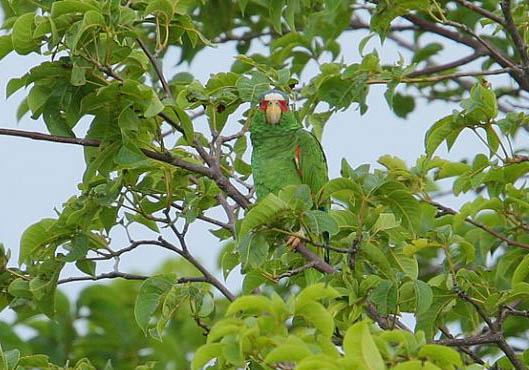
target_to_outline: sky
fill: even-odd
[[[36,141],[14,137],[0,136],[0,241],[12,252],[11,267],[17,263],[20,237],[27,227],[43,218],[56,216],[54,209],[61,209],[61,205],[73,195],[80,194],[77,185],[81,180],[85,167],[82,147],[78,146]],[[416,110],[405,119],[398,118],[391,112],[384,99],[385,86],[376,86],[371,88],[368,98],[369,109],[363,116],[353,107],[332,117],[325,130],[322,142],[328,160],[330,178],[338,177],[342,158],[346,158],[353,167],[366,163],[380,167],[376,162],[380,156],[389,154],[405,160],[411,167],[420,155],[424,154],[424,136],[426,131],[435,121],[457,108],[457,104],[439,103],[427,103],[418,99]],[[6,100],[5,87],[10,78],[21,76],[31,67],[45,60],[35,54],[21,56],[11,53],[0,62],[0,127],[32,131],[45,132],[41,119],[33,121],[28,114],[17,123],[16,116],[17,107],[29,90],[21,90]],[[164,71],[168,80],[177,72],[189,71],[204,84],[211,73],[228,71],[237,53],[232,42],[215,48],[210,48],[198,54],[192,65],[176,65],[179,53],[173,49],[167,55],[164,61]],[[201,223],[192,225],[188,238],[191,251],[210,269],[216,269],[216,258],[221,246],[208,231],[209,226]],[[143,247],[132,254],[123,255],[120,265],[120,271],[150,274],[166,259],[175,256],[161,249]],[[449,154],[442,148],[438,154],[457,161],[477,152],[487,153],[486,149],[475,137],[464,133]],[[359,31],[340,37],[343,60],[348,63],[360,61],[357,44],[367,33]],[[389,40],[382,47],[377,39],[373,38],[364,50],[377,49],[384,64],[395,64],[399,59],[399,49]],[[83,287],[93,283],[79,282],[60,287],[71,297],[75,297]],[[124,234],[120,231],[112,234],[112,248],[117,249],[127,246]],[[227,282],[228,287],[237,293],[242,277],[234,270]],[[454,46],[447,50],[438,61],[461,57],[462,48]],[[133,239],[154,237],[143,225],[133,228]],[[60,277],[79,276],[83,275],[72,265],[65,268]],[[457,198],[449,197],[442,200],[447,206],[458,207],[466,197]],[[301,77],[305,81],[317,73],[318,66],[312,63]],[[87,128],[87,123],[85,119],[74,131],[81,138]],[[9,320],[13,317],[7,309],[0,313],[0,319]],[[111,271],[112,265],[98,266],[98,273]],[[256,46],[253,51],[266,52]],[[410,55],[402,53],[409,63]]]

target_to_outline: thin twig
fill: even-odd
[[[291,277],[296,275],[309,269],[313,267],[315,267],[316,263],[315,261],[311,261],[311,262],[299,267],[285,272],[275,277],[274,279],[278,281],[284,278]]]
[[[63,284],[78,281],[94,281],[98,280],[107,279],[122,278],[128,280],[145,280],[149,278],[148,276],[139,275],[120,272],[116,271],[112,272],[106,273],[94,276],[90,276],[72,277],[59,280],[57,284]]]
[[[216,287],[227,299],[231,301],[235,300],[235,296],[213,275],[197,260],[188,252],[187,245],[184,249],[185,239],[179,237],[180,244],[182,245],[182,249],[177,248],[176,246],[170,243],[160,236],[158,240],[161,246],[178,254],[188,261],[200,271],[204,276],[206,282]]]
[[[485,225],[479,222],[473,220],[469,217],[465,217],[465,222],[469,223],[483,230],[499,239],[509,245],[518,247],[526,249],[529,249],[529,244],[510,239]],[[436,202],[429,200],[422,200],[434,206],[441,211],[447,214],[456,215],[458,214],[458,212],[448,207],[442,205]]]
[[[456,2],[481,15],[492,20],[501,25],[505,26],[505,21],[504,19],[485,9],[480,7],[469,1],[465,0],[455,0]]]
[[[150,61],[162,85],[164,92],[166,96],[172,98],[172,94],[171,89],[165,78],[160,66],[159,66],[158,62],[152,53],[148,49],[141,39],[139,37],[135,39],[139,45]]]
[[[199,165],[175,156],[168,152],[160,153],[145,149],[141,149],[146,156],[152,159],[156,160],[206,176],[214,180],[221,189],[236,202],[244,208],[246,208],[250,205],[250,201],[222,174],[220,170],[216,171],[210,168]],[[58,142],[86,146],[97,147],[101,144],[98,140],[74,138],[25,131],[0,128],[0,135],[22,137],[38,140],[53,142]]]
[[[424,75],[430,75],[451,69],[456,68],[469,63],[481,57],[485,54],[483,51],[477,51],[470,55],[445,64],[431,66],[411,73],[406,76],[409,77],[416,77]]]
[[[459,350],[467,355],[475,362],[483,365],[485,363],[478,355],[468,348],[468,346],[464,345],[459,345],[458,348]],[[456,339],[448,330],[446,327],[442,326],[438,327],[442,333],[448,338],[446,339]],[[467,339],[469,338],[464,338]]]
[[[524,67],[525,73],[529,72],[529,57],[527,54],[527,46],[521,36],[516,25],[512,16],[511,9],[511,0],[503,0],[499,3],[505,18],[505,22],[504,26],[508,32],[512,39],[517,50],[520,55],[522,63]]]

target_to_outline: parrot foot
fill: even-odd
[[[296,235],[291,235],[288,239],[286,245],[287,243],[287,247],[294,249],[301,243],[301,239],[299,238],[304,238],[305,236],[304,232],[301,230],[298,232],[294,234]]]

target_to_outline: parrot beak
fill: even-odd
[[[272,101],[268,106],[266,109],[266,118],[268,123],[274,125],[280,122],[282,112],[281,108],[278,102],[276,101]]]

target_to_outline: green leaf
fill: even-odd
[[[307,117],[307,122],[312,128],[312,132],[316,137],[320,141],[321,141],[323,133],[324,128],[327,122],[332,115],[332,111],[328,111],[330,112],[313,113]]]
[[[19,264],[26,263],[34,257],[37,251],[52,242],[57,236],[50,234],[48,230],[56,223],[56,220],[47,218],[49,219],[44,219],[28,227],[21,236],[20,249]]]
[[[268,257],[269,245],[265,237],[260,234],[250,233],[246,233],[239,242],[237,246],[238,252],[239,250],[240,260],[242,264],[242,270],[245,271],[248,266],[255,268],[259,267],[265,263]]]
[[[21,88],[26,86],[26,77],[24,76],[20,78],[13,78],[8,81],[6,88],[6,99],[8,98],[17,91]]]
[[[319,193],[318,197],[319,201],[318,204],[322,204],[332,196],[340,195],[354,200],[355,197],[361,197],[363,193],[361,188],[359,184],[352,180],[347,178],[338,178],[330,181],[322,187]]]
[[[30,281],[29,286],[38,309],[52,319],[54,319],[56,311],[55,302],[57,283],[60,273],[64,265],[64,262],[52,259],[46,259],[39,267],[38,276],[34,278]]]
[[[30,91],[27,98],[27,102],[29,107],[33,114],[33,117],[37,117],[42,111],[42,109],[50,97],[52,90],[48,87],[40,84],[34,86]]]
[[[392,213],[381,213],[378,218],[373,227],[373,231],[375,232],[382,231],[394,228],[399,226],[400,224],[396,219],[394,214]]]
[[[73,13],[83,13],[89,10],[100,11],[93,3],[85,1],[79,0],[65,0],[63,1],[54,1],[51,8],[51,18],[57,18],[62,15]]]
[[[302,360],[307,357],[312,355],[312,353],[307,347],[300,344],[299,345],[291,344],[284,344],[275,348],[265,357],[264,362],[268,364],[272,364],[280,362],[297,362]]]
[[[0,36],[0,61],[14,49],[13,44],[12,37],[9,35],[2,35],[4,36]]]
[[[243,294],[251,294],[254,290],[267,281],[260,272],[259,272],[255,270],[247,273],[246,274],[244,278],[242,286],[242,290]]]
[[[420,222],[420,207],[419,203],[408,191],[404,190],[396,190],[388,194],[389,195],[385,199],[389,204],[394,214],[400,217],[402,223],[409,228],[413,230]]]
[[[191,363],[191,368],[194,370],[198,370],[202,368],[206,364],[213,359],[222,356],[222,350],[225,344],[219,343],[210,343],[202,346],[194,353],[193,359]]]
[[[176,274],[164,274],[151,277],[143,283],[136,298],[134,310],[134,315],[139,327],[140,327],[146,336],[148,333],[148,327],[152,317],[162,302],[164,297],[169,291],[176,281]]]
[[[498,106],[495,94],[491,89],[485,87],[483,83],[479,82],[472,87],[469,98],[462,101],[461,105],[465,110],[465,115],[471,122],[477,122],[488,121],[495,118],[498,113]]]
[[[18,362],[18,366],[22,367],[31,368],[48,368],[49,364],[49,357],[45,355],[37,354],[35,355],[29,355],[20,357],[20,358]]]
[[[381,315],[387,315],[395,311],[397,303],[397,298],[398,294],[396,285],[392,281],[384,280],[375,287],[371,293],[370,297],[372,302],[376,305]]]
[[[91,276],[95,277],[96,265],[97,264],[93,261],[85,259],[81,259],[76,261],[76,267],[83,272]]]
[[[303,317],[308,324],[312,325],[317,328],[324,337],[330,338],[334,331],[334,321],[332,315],[327,311],[323,305],[317,302],[313,301],[302,304],[296,304],[295,311],[295,315]]]
[[[427,132],[425,138],[425,143],[426,153],[429,159],[431,158],[435,151],[440,145],[449,135],[453,133],[454,127],[454,119],[452,115],[449,115],[437,121]]]
[[[21,278],[17,278],[10,283],[8,287],[7,292],[11,295],[15,297],[25,298],[30,299],[32,298],[32,294],[29,287],[29,281],[25,280]]]
[[[268,224],[276,220],[280,213],[288,209],[288,205],[274,194],[270,193],[269,195],[257,203],[257,205],[250,210],[242,222],[239,233],[239,237],[241,237],[257,227],[263,225]]]
[[[4,367],[5,365],[5,370],[13,370],[18,367],[17,365],[19,361],[20,355],[20,351],[17,349],[15,349],[3,352],[2,352],[0,348],[0,361],[4,361],[3,362]]]
[[[32,51],[36,51],[39,44],[33,39],[33,33],[35,26],[34,22],[35,14],[33,13],[26,13],[17,18],[13,26],[13,30],[11,35],[13,48],[18,54],[22,55],[26,55],[32,52]]]
[[[443,50],[443,45],[439,43],[435,42],[433,42],[417,50],[414,55],[412,61],[412,63],[419,63],[422,61],[424,61],[437,54],[442,50]]]
[[[308,229],[313,233],[320,235],[327,231],[330,235],[336,235],[339,231],[339,227],[336,221],[326,212],[318,210],[311,210],[303,212],[303,221],[305,225],[307,225]]]
[[[317,301],[325,299],[332,299],[340,296],[338,291],[327,284],[321,283],[313,284],[307,286],[297,295],[296,300],[296,306],[301,306],[305,304],[313,301]]]
[[[444,346],[436,344],[425,344],[419,351],[418,355],[422,357],[426,357],[444,369],[452,369],[461,368],[463,365],[461,358],[458,352],[454,349]]]
[[[118,164],[125,166],[132,166],[144,162],[147,158],[144,153],[132,144],[132,143],[128,143],[122,146],[114,157],[114,161]]]
[[[431,287],[426,283],[420,280],[416,280],[414,283],[415,297],[415,305],[417,313],[421,313],[425,312],[429,309],[432,304],[433,300],[433,293]]]
[[[525,255],[525,256],[520,263],[519,263],[514,272],[511,281],[511,286],[514,287],[517,283],[524,282],[528,276],[529,274],[529,255]]]
[[[384,370],[385,368],[384,362],[381,355],[369,330],[368,322],[364,320],[353,325],[346,332],[343,342],[343,348],[347,358],[352,358],[358,361],[362,365],[361,369],[378,370]]]
[[[417,314],[417,322],[415,330],[423,330],[425,334],[426,338],[433,338],[433,337],[437,331],[438,320],[443,310],[455,300],[454,295],[448,292],[444,292],[437,288],[432,288],[433,294],[433,300],[432,304],[429,309],[423,312]]]
[[[145,13],[149,14],[150,13],[154,14],[162,18],[162,23],[169,24],[172,18],[174,10],[172,3],[168,0],[153,0],[148,3],[148,5],[145,10]]]
[[[399,94],[401,93],[396,93],[393,97],[393,110],[396,115],[401,118],[407,118],[408,114],[415,110],[415,99],[411,96],[405,95]]]
[[[239,95],[242,100],[255,104],[261,96],[263,94],[269,90],[269,80],[267,76],[260,72],[256,71],[251,73],[252,79],[247,79],[249,78],[243,76],[238,79],[236,83],[237,90],[239,91]]]
[[[421,0],[393,0],[391,1],[387,1],[379,2],[376,8],[375,13],[371,18],[370,25],[371,30],[379,34],[381,40],[384,40],[386,35],[389,31],[391,22],[398,17],[406,14],[413,10],[426,10],[430,5],[429,3]]]
[[[273,349],[265,358],[264,362],[268,364],[273,364],[279,362],[289,361],[296,362],[300,361],[307,357],[312,355],[312,353],[307,347],[300,344],[299,345],[291,344],[285,344],[280,346]]]
[[[278,197],[282,200],[287,203],[288,207],[294,210],[307,210],[311,209],[313,205],[310,187],[305,184],[300,185],[290,185],[285,187],[279,192]]]
[[[238,298],[230,304],[226,312],[227,316],[236,314],[240,312],[247,313],[259,313],[261,314],[266,312],[273,313],[272,303],[269,298],[263,296],[247,295]]]
[[[390,263],[386,255],[377,245],[367,242],[360,249],[360,255],[378,268],[379,272],[389,278],[392,276],[392,268]]]

